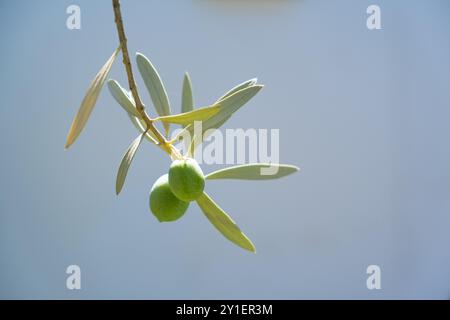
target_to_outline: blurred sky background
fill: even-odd
[[[0,1],[1,50],[0,55],[0,140],[2,151],[0,173],[0,298],[78,299],[82,298],[193,299],[292,299],[315,298],[334,299],[450,298],[450,103],[450,2],[446,0],[396,1],[247,0],[121,1],[130,53],[142,52],[154,62],[166,84],[173,110],[179,110],[183,72],[189,71],[193,82],[196,105],[208,105],[233,86],[254,76],[267,86],[226,125],[230,128],[280,128],[281,162],[298,165],[302,171],[285,179],[265,182],[231,181],[212,181],[207,184],[207,191],[235,220],[258,248],[256,256],[231,244],[212,227],[194,203],[180,222],[160,225],[148,210],[148,193],[154,181],[168,169],[168,157],[148,143],[138,151],[120,198],[114,192],[116,171],[126,147],[138,134],[114,99],[104,90],[85,130],[69,151],[63,151],[67,131],[92,78],[118,45],[110,0],[44,1]],[[73,263],[82,267],[82,290],[67,291],[65,268]],[[371,31],[366,28],[366,9],[371,3],[381,6],[382,30]],[[381,266],[382,290],[366,289],[366,267],[372,264]],[[73,3],[81,7],[82,30],[66,29],[66,8]],[[125,84],[125,72],[118,58],[109,76]],[[147,92],[136,72],[144,101],[151,106]],[[203,167],[206,173],[222,166]]]

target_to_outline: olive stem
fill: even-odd
[[[112,0],[113,10],[114,8],[115,21],[123,57],[123,61],[126,71],[128,80],[128,84],[136,105],[136,108],[142,119],[145,122],[147,131],[151,131],[154,134],[158,141],[158,145],[173,158],[178,159],[182,158],[180,151],[169,142],[154,125],[154,120],[149,117],[145,111],[145,107],[139,95],[136,83],[133,74],[132,66],[130,61],[125,32],[121,13],[120,2],[119,0]]]

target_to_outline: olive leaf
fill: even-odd
[[[204,178],[209,180],[220,179],[230,179],[253,180],[262,180],[277,179],[288,175],[294,173],[300,169],[297,166],[281,164],[257,163],[252,164],[247,164],[234,166],[222,169],[211,173]]]
[[[116,80],[108,80],[108,87],[111,93],[115,99],[124,109],[127,113],[133,125],[137,128],[140,133],[144,133],[146,131],[145,124],[135,106],[135,103],[131,93],[122,87],[120,85]],[[147,130],[146,138],[153,143],[158,144],[156,136],[151,132]]]
[[[214,105],[212,106],[200,108],[184,113],[174,115],[159,117],[155,119],[164,123],[168,123],[179,124],[185,126],[191,124],[196,121],[204,121],[210,118],[219,112],[221,107],[220,105]]]
[[[145,135],[145,131],[135,139],[131,144],[124,155],[120,164],[117,175],[116,182],[116,194],[118,195],[121,191],[123,187],[127,174],[129,168],[137,150],[141,143]]]
[[[264,87],[261,85],[255,85],[243,89],[236,92],[231,95],[220,101],[221,110],[217,114],[206,121],[202,125],[203,132],[204,132],[210,129],[216,129],[226,121],[227,119],[244,105]]]
[[[120,45],[103,66],[95,77],[92,81],[82,102],[77,114],[72,123],[69,132],[67,136],[65,148],[69,148],[74,142],[78,137],[86,124],[93,109],[100,93],[106,78],[120,50]]]
[[[193,94],[192,89],[192,85],[189,74],[186,71],[183,82],[182,97],[182,105],[181,112],[184,113],[188,112],[193,110],[194,106]]]
[[[204,192],[196,201],[203,212],[208,219],[217,229],[224,236],[229,240],[239,246],[243,248],[252,252],[256,252],[255,247],[251,241],[239,228],[229,215],[225,212]]]
[[[191,111],[194,109],[194,102],[191,79],[189,75],[186,71],[183,81],[182,98],[182,105],[181,112],[183,113]],[[185,139],[184,144],[186,151],[189,147],[189,142]],[[187,128],[187,125],[182,127]]]
[[[254,85],[257,83],[257,78],[253,78],[253,79],[248,80],[236,86],[230,90],[221,97],[219,98],[217,102],[219,102],[224,99],[241,90]]]
[[[195,134],[192,135],[192,140],[191,140],[187,150],[187,156],[192,158],[194,157],[195,147],[201,143],[200,138]]]
[[[146,139],[153,143],[157,145],[159,144],[156,137],[152,132],[148,131],[146,131],[145,126],[145,122],[144,124],[143,120],[139,119],[132,115],[128,114],[129,117],[131,121],[136,128],[140,133],[146,133],[145,135]]]
[[[126,112],[138,118],[141,118],[141,116],[137,110],[135,106],[134,100],[130,94],[123,88],[120,85],[116,80],[111,79],[107,82],[109,90],[113,97]]]
[[[149,59],[142,54],[138,52],[136,56],[137,65],[152,100],[155,108],[159,116],[167,116],[171,114],[169,99],[166,90],[162,81],[156,69],[152,64]],[[164,122],[164,126],[167,136],[169,132],[169,124]]]
[[[236,92],[225,98],[219,102],[221,108],[218,113],[202,123],[202,137],[205,138],[207,137],[203,134],[208,130],[213,129],[217,129],[221,126],[238,110],[244,105],[263,88],[263,85],[253,85],[240,90]],[[202,139],[198,139],[194,146],[194,150],[202,141]],[[193,135],[194,127],[190,128],[190,134]]]

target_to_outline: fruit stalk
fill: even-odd
[[[137,110],[141,116],[147,127],[146,129],[152,132],[157,139],[160,147],[173,158],[177,159],[181,159],[182,157],[178,149],[173,146],[161,133],[153,124],[154,120],[149,117],[145,111],[145,107],[140,98],[134,77],[128,51],[127,40],[125,32],[121,13],[120,2],[119,0],[112,0],[117,30],[121,48],[123,59],[123,63],[125,67],[127,75],[129,88],[131,92],[135,102]]]

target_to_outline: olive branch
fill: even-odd
[[[128,83],[129,91],[125,89],[115,80],[108,80],[108,87],[112,95],[127,113],[131,121],[140,133],[127,149],[119,166],[116,181],[116,194],[121,192],[131,163],[144,138],[159,147],[171,157],[172,163],[169,173],[159,178],[153,186],[150,195],[150,209],[159,221],[173,221],[179,219],[187,209],[191,201],[196,201],[207,218],[226,238],[244,249],[255,252],[255,246],[225,211],[218,206],[204,190],[205,180],[226,179],[262,180],[281,178],[299,170],[291,165],[256,163],[233,166],[213,172],[205,176],[195,160],[191,159],[197,146],[202,143],[207,134],[220,127],[239,109],[261,90],[263,86],[258,84],[256,79],[249,80],[231,89],[210,106],[195,109],[191,81],[189,76],[186,72],[183,82],[181,114],[172,114],[168,96],[160,76],[150,60],[140,53],[136,55],[137,66],[147,88],[158,116],[153,118],[148,115],[137,88],[129,55],[119,0],[112,0],[115,19],[119,41],[119,45],[92,81],[70,128],[67,138],[65,148],[69,148],[79,136],[88,120],[111,68],[117,56],[121,50]],[[183,138],[186,133],[193,139],[189,143],[188,153],[184,155],[174,144]],[[184,129],[174,139],[168,140],[171,124],[181,125]],[[202,121],[202,131],[199,137],[195,134],[193,122]],[[275,169],[275,174],[265,175],[261,171],[270,167]],[[155,122],[162,122],[164,134],[155,126]]]

